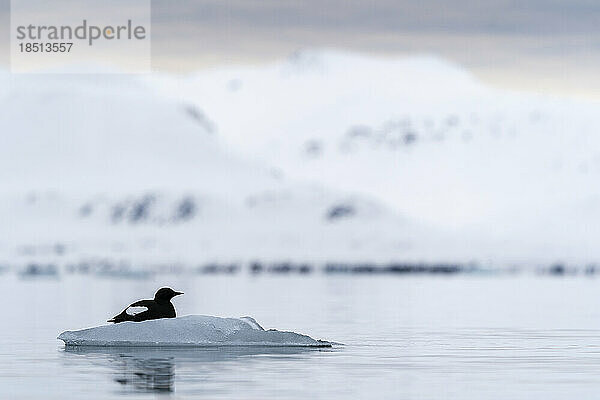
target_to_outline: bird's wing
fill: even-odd
[[[126,309],[126,313],[133,316],[145,311],[146,311],[150,308],[153,303],[153,300],[141,300],[134,303],[133,303]]]
[[[144,307],[148,308],[152,306],[154,304],[154,300],[140,300],[136,302],[131,304],[130,307]]]

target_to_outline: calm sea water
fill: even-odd
[[[0,399],[78,399],[149,398],[199,398],[300,399],[315,398],[438,399],[442,398],[463,399],[560,399],[600,397],[600,280],[581,277],[564,278],[513,276],[496,277],[309,276],[160,276],[153,280],[137,281],[62,275],[61,279],[20,279],[10,272],[0,275],[3,320],[0,332]],[[63,330],[99,325],[135,299],[151,297],[157,286],[169,285],[186,293],[174,301],[180,314],[203,314],[223,316],[252,316],[266,328],[290,330],[345,344],[332,349],[318,350],[252,348],[230,349],[223,348],[172,350],[148,349],[91,349],[67,350],[55,337]]]

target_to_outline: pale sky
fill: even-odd
[[[360,1],[356,0],[303,1],[295,0],[154,0],[152,4],[152,44],[153,68],[161,71],[186,72],[216,65],[265,62],[288,55],[296,50],[306,48],[334,48],[390,56],[426,53],[446,58],[464,66],[491,84],[518,89],[600,98],[600,1],[596,0],[395,0]],[[0,45],[0,62],[8,65],[9,16],[10,0],[0,0],[0,33],[5,38]]]

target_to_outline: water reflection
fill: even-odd
[[[162,391],[169,392],[173,390],[174,376],[175,367],[172,358],[148,358],[130,357],[126,355],[120,354],[116,363],[116,370],[114,380],[124,386],[128,387],[134,391]]]
[[[113,381],[117,383],[122,390],[134,392],[173,392],[175,388],[175,369],[190,367],[200,374],[206,370],[207,364],[232,361],[245,357],[255,357],[290,360],[298,359],[312,352],[333,351],[330,349],[293,347],[287,348],[254,346],[250,347],[213,347],[191,348],[163,348],[68,346],[63,350],[66,357],[78,357],[78,361],[85,360],[94,365],[99,365],[110,368]]]

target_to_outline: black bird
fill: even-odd
[[[158,290],[155,295],[153,300],[140,300],[130,305],[119,314],[106,322],[118,323],[126,321],[132,321],[137,322],[154,319],[169,318],[176,318],[176,312],[171,300],[175,296],[183,294],[167,287],[163,287]],[[134,314],[127,313],[127,310],[132,307],[145,307],[147,310]]]

